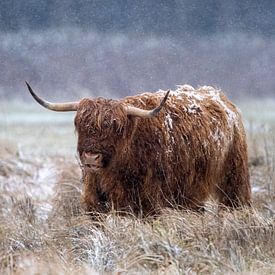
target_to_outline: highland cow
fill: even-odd
[[[54,111],[76,111],[75,126],[78,136],[78,144],[77,148],[81,163],[84,185],[84,201],[89,210],[104,212],[112,209],[126,211],[132,211],[137,214],[147,215],[152,214],[164,207],[178,207],[196,210],[203,209],[205,201],[211,197],[216,198],[220,204],[229,208],[250,205],[251,201],[251,192],[249,179],[246,138],[240,114],[234,105],[220,91],[208,86],[202,87],[196,90],[188,85],[180,86],[174,91],[159,91],[155,93],[145,93],[116,100],[102,98],[90,99],[83,99],[79,102],[61,103],[51,103],[43,100],[37,96],[27,83],[31,95],[43,106]]]

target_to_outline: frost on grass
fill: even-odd
[[[40,218],[46,219],[48,213],[51,209],[51,205],[50,202],[54,195],[54,187],[57,180],[58,172],[54,164],[49,160],[42,160],[27,158],[21,156],[18,158],[11,158],[7,160],[1,160],[0,164],[2,168],[0,175],[0,185],[2,192],[2,198],[4,198],[8,201],[12,201],[12,199],[23,200],[26,198],[30,198],[32,202],[38,205],[37,213]]]

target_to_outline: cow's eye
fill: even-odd
[[[107,128],[111,125],[110,124],[108,121],[104,121],[103,123],[103,127],[106,128]]]

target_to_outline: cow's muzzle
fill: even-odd
[[[92,172],[96,172],[103,168],[103,158],[102,154],[98,153],[95,153],[85,152],[82,155],[82,163],[84,167],[84,170],[87,171]]]

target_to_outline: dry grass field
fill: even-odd
[[[218,212],[214,202],[209,200],[206,213],[202,214],[185,211],[166,209],[157,217],[141,220],[130,215],[121,215],[111,213],[93,218],[84,212],[81,202],[81,177],[75,151],[76,141],[72,120],[74,114],[58,114],[43,110],[39,106],[0,103],[0,267],[0,274],[161,274],[275,274],[275,101],[262,101],[260,102],[247,102],[239,104],[243,113],[249,142],[251,183],[253,192],[253,209]]]

